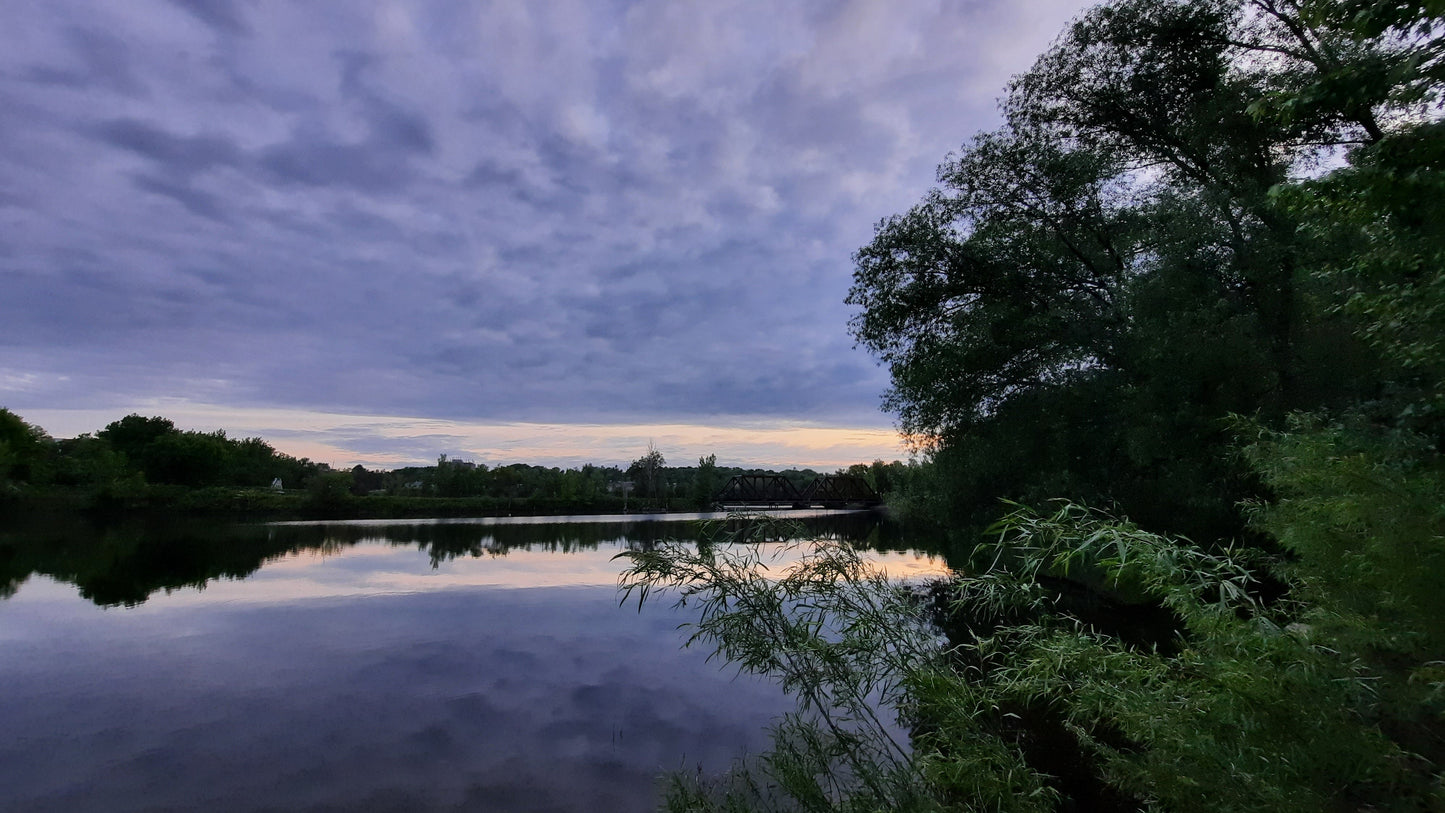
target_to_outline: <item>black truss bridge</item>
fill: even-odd
[[[724,506],[808,508],[812,507],[835,508],[877,506],[882,500],[864,478],[845,474],[821,475],[801,489],[780,475],[750,475],[733,476],[716,495],[714,502]]]

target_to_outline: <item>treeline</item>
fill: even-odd
[[[0,408],[0,498],[13,502],[67,496],[81,500],[86,507],[125,507],[162,495],[221,487],[262,489],[278,480],[295,488],[305,488],[329,469],[326,465],[280,453],[260,438],[231,439],[224,431],[206,432],[180,430],[167,418],[130,415],[113,422],[97,432],[59,440],[7,409]]]
[[[710,510],[719,491],[733,475],[781,475],[801,490],[821,474],[813,469],[772,470],[718,465],[715,454],[700,458],[696,466],[668,466],[661,452],[651,450],[627,467],[586,464],[578,468],[561,468],[517,463],[491,467],[483,464],[440,457],[436,465],[373,471],[359,465],[345,471],[326,473],[311,492],[324,493],[376,499],[443,498],[495,510],[540,509],[536,513],[560,513],[572,510],[591,512],[620,510],[639,511]],[[917,463],[876,461],[871,464],[855,464],[837,472],[861,477],[881,495],[892,494],[922,474]]]
[[[435,466],[402,468],[389,471],[372,471],[358,465],[349,471],[353,494],[401,494],[416,493],[446,497],[547,498],[590,500],[609,495],[642,506],[707,508],[724,484],[733,476],[748,474],[780,475],[801,489],[821,475],[813,469],[789,469],[778,471],[717,465],[715,454],[701,458],[696,466],[668,466],[660,453],[652,451],[626,468],[587,464],[573,470],[516,463],[495,467],[441,458]],[[891,492],[917,469],[899,461],[885,463],[880,460],[870,464],[857,464],[837,471],[861,477],[880,493]]]
[[[0,502],[41,508],[58,504],[110,512],[159,508],[191,512],[352,517],[450,516],[504,513],[550,513],[708,509],[726,480],[737,474],[780,474],[801,488],[819,475],[813,469],[790,469],[779,472],[718,465],[715,454],[700,458],[696,466],[668,466],[662,453],[652,448],[627,467],[587,465],[568,469],[518,463],[493,467],[441,456],[435,465],[374,470],[358,465],[346,471],[279,452],[260,438],[231,439],[226,433],[179,430],[169,418],[128,415],[91,434],[59,440],[9,410],[0,407]],[[917,472],[915,466],[877,461],[844,470],[865,478],[879,493],[888,493]]]

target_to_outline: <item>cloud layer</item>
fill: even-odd
[[[249,3],[238,2],[0,3],[0,234],[0,402],[15,408],[126,409],[157,397],[241,408],[284,408],[489,422],[729,424],[771,420],[887,427],[875,408],[886,377],[846,335],[850,254],[869,239],[873,222],[916,201],[944,153],[995,121],[995,97],[1080,7],[1080,2],[739,2]]]

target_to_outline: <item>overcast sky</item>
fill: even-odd
[[[936,164],[974,132],[996,126],[999,93],[1084,5],[1073,0],[818,2],[261,2],[83,2],[0,0],[0,402],[60,437],[94,429],[131,411],[171,416],[184,426],[262,435],[284,450],[335,463],[396,464],[450,455],[492,462],[624,462],[640,455],[651,437],[674,464],[714,450],[725,463],[826,465],[902,455],[878,402],[888,377],[847,335],[852,258],[880,218],[907,208],[932,185]]]

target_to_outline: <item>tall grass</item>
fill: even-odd
[[[975,552],[971,569],[928,591],[893,583],[845,543],[785,541],[778,530],[759,523],[698,547],[672,544],[622,554],[630,563],[621,581],[624,597],[646,602],[661,590],[695,613],[688,640],[743,670],[774,677],[799,700],[797,710],[776,724],[772,748],[721,777],[674,776],[669,780],[668,805],[671,810],[970,810],[1037,811],[1064,809],[1262,810],[1427,809],[1444,801],[1436,763],[1404,746],[1381,726],[1380,672],[1366,659],[1339,648],[1308,619],[1310,610],[1273,580],[1290,573],[1281,560],[1243,549],[1208,550],[1068,502],[1044,514],[1017,505]],[[1131,619],[1162,619],[1148,636]]]

